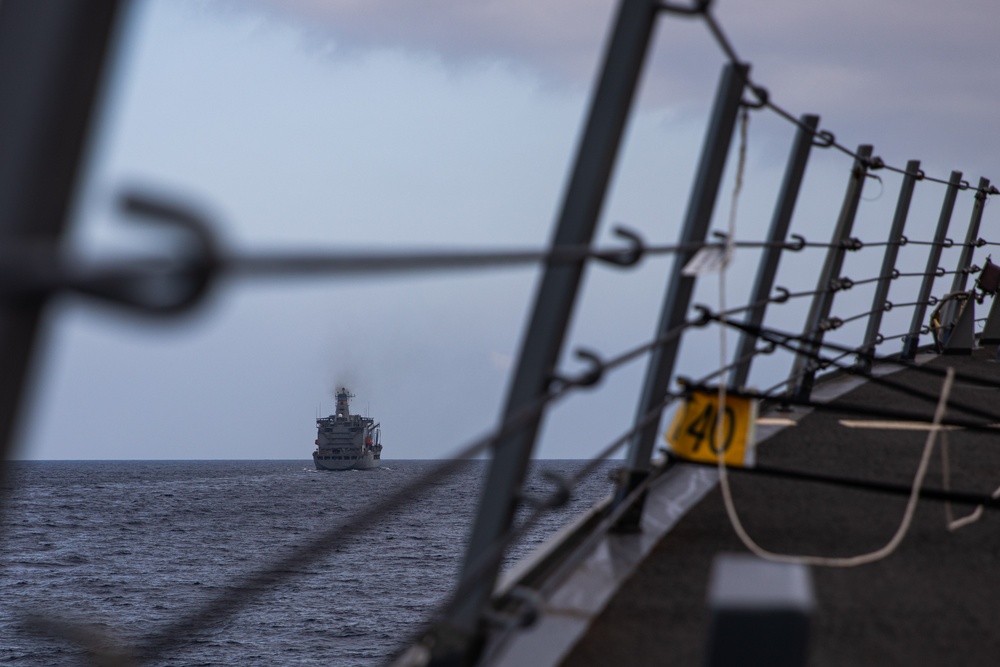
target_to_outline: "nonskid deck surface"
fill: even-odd
[[[1000,516],[988,509],[980,521],[952,533],[946,529],[944,503],[922,499],[909,532],[896,553],[877,563],[849,569],[812,568],[817,604],[812,630],[808,666],[817,667],[852,665],[1000,665],[1000,634],[995,627],[995,608],[1000,585]],[[618,591],[581,641],[565,657],[563,665],[703,665],[709,615],[705,604],[710,565],[716,553],[746,551],[730,526],[718,487],[681,519]],[[782,553],[848,556],[879,549],[893,536],[903,514],[907,498],[816,483],[734,474],[731,479],[736,507],[749,534],[766,549]],[[856,414],[813,411],[760,445],[758,462],[763,465],[910,485],[927,435],[926,431],[845,426],[841,420],[865,421]],[[1000,434],[949,430],[952,489],[989,495],[1000,485]],[[834,400],[835,405],[858,404],[927,413],[929,422],[935,406],[869,382]],[[935,368],[955,367],[958,372],[1000,381],[1000,364],[994,363],[995,347],[967,357],[940,357],[928,363]],[[958,380],[951,401],[1000,413],[1000,391],[980,388]],[[890,378],[937,395],[941,379],[904,369]],[[942,488],[940,453],[935,454],[924,488]],[[973,507],[953,505],[955,517],[969,513]],[[953,409],[948,417],[968,417]]]

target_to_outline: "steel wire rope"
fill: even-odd
[[[905,495],[911,493],[911,486],[886,482],[818,473],[808,471],[762,465],[758,463],[753,467],[727,466],[730,472],[745,476],[760,476],[826,484],[847,488],[898,495]],[[968,505],[981,505],[991,509],[1000,509],[1000,495],[989,495],[959,491],[954,491],[949,488],[936,489],[930,488],[921,488],[920,495],[921,499],[934,500],[946,503],[953,502]],[[670,461],[675,464],[714,468],[717,463],[691,460],[679,456],[667,450],[663,450]],[[945,428],[947,424],[942,421],[942,437],[948,432]]]
[[[421,477],[404,485],[336,526],[329,528],[313,539],[297,546],[265,567],[235,579],[235,583],[210,600],[151,634],[130,649],[119,649],[113,655],[127,656],[133,666],[157,659],[170,649],[188,641],[195,635],[235,613],[256,596],[295,574],[294,568],[306,565],[326,555],[330,550],[347,542],[390,514],[390,510],[414,499],[431,490],[441,480],[457,472],[461,462],[484,451],[501,438],[538,418],[546,406],[562,398],[572,390],[584,385],[566,381],[561,387],[542,396],[531,404],[525,406],[492,431],[472,441]],[[30,630],[69,640],[77,640],[76,625],[35,612],[24,619],[24,625]],[[95,664],[107,664],[100,661],[108,655],[94,654]]]
[[[951,493],[950,488],[950,466],[948,448],[948,429],[957,427],[972,431],[996,431],[1000,424],[983,425],[961,421],[938,419],[943,403],[948,404],[944,391],[939,400],[917,476],[911,489],[907,512],[912,517],[910,503],[914,505],[921,496],[945,501],[945,520],[947,529],[952,532],[979,520],[985,507],[1000,507],[1000,486],[989,496],[966,493]],[[904,492],[904,488],[898,485],[825,475],[756,466],[756,469],[734,468],[739,471],[832,484],[868,490],[898,493]],[[859,413],[877,416],[890,416],[922,423],[923,416],[870,408],[862,406],[815,402],[804,399],[792,399],[790,403],[841,413]],[[930,454],[934,434],[941,431],[942,491],[920,489]],[[890,554],[895,548],[891,542],[881,550],[851,559],[832,559],[826,565],[843,566],[860,565]],[[958,519],[954,518],[951,506],[953,500],[977,506],[972,512]],[[742,529],[729,496],[727,514],[739,534]],[[950,392],[950,383],[955,379],[954,369],[950,367],[946,370],[945,384]],[[905,514],[894,539],[901,541],[906,531],[903,527],[907,522]],[[744,532],[739,537],[751,550],[760,555],[748,542],[750,536]],[[736,389],[730,393],[744,397],[753,397],[749,391]],[[728,468],[720,457],[716,465]],[[692,464],[711,465],[715,464],[687,461]],[[720,482],[726,472],[720,470]],[[685,459],[674,456],[679,462]]]
[[[755,83],[748,73],[740,72],[745,84],[758,99],[757,107],[767,108],[790,123],[812,135],[818,146],[826,148],[831,147],[854,159],[860,158],[857,152],[838,142],[832,132],[810,128],[791,113],[774,102],[766,88]],[[713,14],[709,3],[704,3],[698,6],[696,13],[702,17],[718,45],[732,64],[739,65],[745,62],[740,59],[722,27]],[[904,176],[909,175],[920,181],[924,180],[948,186],[950,181],[940,178],[928,176],[921,168],[914,172],[885,163],[879,156],[865,159],[870,170],[884,169]],[[1000,194],[1000,190],[991,185],[980,193],[984,196]],[[959,186],[960,190],[972,189],[971,183],[963,180]],[[975,188],[978,194],[981,189]]]
[[[936,246],[940,246],[944,248],[949,248],[956,244],[952,239],[946,238],[942,242],[932,241],[920,241],[908,240],[907,244],[918,245]]]
[[[787,341],[793,341],[809,344],[815,343],[803,335],[748,324],[734,320],[724,318],[717,320],[714,313],[704,306],[695,306],[700,313],[700,320],[724,322],[728,326],[733,327],[765,339],[794,352],[821,361],[825,360],[816,353],[811,353],[797,347],[790,346]],[[872,361],[903,367],[924,374],[944,378],[946,371],[894,356],[885,357],[874,357]],[[986,379],[976,376],[955,371],[956,380],[992,389],[1000,389],[1000,382]],[[855,353],[859,349],[823,340],[818,346],[846,353]],[[873,376],[872,380],[876,382],[884,381],[884,378]],[[858,375],[864,373],[846,366],[843,370],[854,370]],[[923,334],[928,333],[925,326],[919,333]]]
[[[823,343],[823,346],[842,351],[841,355],[834,359],[826,358],[804,347],[797,347],[790,344],[787,340],[799,340],[798,336],[778,332],[776,336],[770,331],[754,327],[747,327],[742,323],[726,319],[715,320],[742,330],[753,329],[760,331],[759,337],[767,341],[806,357],[819,364],[833,365],[850,374],[864,377],[871,382],[929,402],[934,402],[937,397],[886,377],[882,377],[863,370],[854,365],[844,365],[837,362],[850,354],[860,354],[860,348],[851,348]],[[949,408],[995,422],[1000,422],[1000,415],[971,406],[948,403]],[[947,371],[942,371],[895,359],[878,358],[872,355],[872,362],[884,361],[936,376],[947,375]],[[958,373],[951,369],[952,376],[964,381],[991,387],[1000,388],[1000,384],[972,376]],[[788,384],[787,379],[781,384]]]
[[[751,399],[782,406],[795,407],[846,415],[852,415],[911,423],[920,426],[929,425],[930,414],[924,412],[900,410],[876,406],[829,401],[820,401],[792,396],[773,397],[764,390],[752,390],[735,387],[727,387],[727,394],[733,397]],[[942,419],[940,426],[980,433],[997,434],[1000,429],[1000,420],[995,420],[988,423],[967,418],[951,417]],[[714,391],[718,388],[711,385],[692,384],[684,386],[685,392],[703,392]]]
[[[126,656],[136,664],[155,660],[171,648],[185,642],[179,637],[188,637],[234,614],[254,597],[295,574],[294,569],[321,558],[332,549],[349,541],[388,514],[388,510],[420,497],[443,479],[455,473],[459,463],[482,452],[506,434],[523,426],[540,415],[546,406],[562,398],[572,390],[595,384],[603,374],[674,340],[687,329],[700,323],[688,320],[663,335],[603,361],[591,353],[578,351],[578,355],[592,362],[591,370],[575,378],[553,376],[557,388],[524,408],[493,431],[471,442],[425,475],[310,541],[296,547],[288,554],[278,559],[267,567],[240,578],[217,597],[150,636],[130,650],[115,646],[110,641],[94,659],[102,660],[110,655]],[[71,623],[36,613],[28,616],[23,623],[31,630],[80,643],[82,638],[90,636]],[[617,440],[608,446],[602,460],[623,444]],[[629,437],[649,423],[644,419],[623,437]],[[672,400],[672,396],[658,408],[659,412]],[[588,464],[584,469],[589,475],[593,467]]]
[[[410,646],[418,645],[428,634],[436,619],[445,619],[453,605],[472,589],[478,579],[486,572],[490,571],[503,559],[507,549],[538,523],[540,519],[556,506],[542,504],[516,525],[512,526],[485,551],[478,562],[470,568],[470,576],[455,589],[449,597],[431,617],[431,621],[406,644]],[[666,399],[649,411],[628,430],[616,438],[591,458],[585,466],[571,476],[563,478],[566,487],[574,486],[596,471],[599,463],[605,460],[627,443],[636,434],[662,417],[663,411],[678,395],[668,393]],[[600,522],[601,526],[591,531],[591,537],[605,533],[646,490],[656,476],[649,475],[621,501],[612,507]],[[493,622],[502,621],[496,612],[491,614]],[[579,551],[586,551],[586,547],[581,547]]]
[[[929,432],[919,466],[914,477],[913,486],[904,514],[897,530],[884,547],[871,552],[848,558],[828,558],[813,556],[782,554],[763,549],[745,530],[735,507],[724,461],[724,455],[720,453],[716,458],[720,484],[727,516],[740,541],[753,553],[767,560],[831,567],[851,567],[871,563],[886,558],[894,552],[908,532],[916,509],[920,490],[934,446],[940,422],[944,415],[954,380],[954,370],[949,366],[934,415],[934,428]],[[746,145],[747,112],[744,107],[741,129],[740,159],[729,218],[731,239],[734,232],[737,202],[741,187]],[[724,419],[727,391],[726,383],[720,383],[718,389],[718,404],[715,420],[716,437],[718,442],[724,442]],[[719,312],[726,312],[726,275],[731,254],[727,254],[719,269]],[[720,366],[725,366],[727,357],[726,326],[720,326]],[[718,323],[726,323],[726,318],[717,318]]]
[[[853,567],[872,563],[887,558],[897,549],[909,531],[920,496],[920,490],[929,465],[941,422],[947,406],[954,380],[954,370],[949,366],[948,374],[943,383],[931,428],[927,437],[918,467],[913,478],[912,489],[902,518],[896,531],[887,543],[880,549],[850,557],[828,557],[779,553],[766,549],[757,543],[745,529],[737,511],[728,477],[728,471],[722,456],[717,457],[720,484],[726,513],[733,528],[742,543],[757,556],[773,562],[792,563],[825,567]],[[720,388],[720,414],[724,408],[725,392]],[[721,419],[718,428],[721,432]]]

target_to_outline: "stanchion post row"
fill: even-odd
[[[950,354],[970,355],[975,343],[974,321],[975,317],[974,301],[969,300],[960,301],[953,299],[941,310],[941,326],[944,333],[944,353]],[[965,292],[970,272],[975,245],[978,239],[979,228],[987,195],[989,180],[981,177],[978,187],[968,229],[956,270],[952,285],[951,294]]]
[[[898,252],[909,210],[920,164],[919,160],[911,160],[907,164],[890,232],[873,298],[871,312],[862,345],[859,351],[858,362],[866,369],[870,369],[878,337],[885,305],[887,301]]]
[[[80,172],[84,150],[120,5],[119,0],[93,0],[86,2],[69,2],[65,0],[32,0],[28,2],[0,2],[0,194],[0,241],[28,241],[56,245],[62,234]],[[41,297],[0,304],[0,462],[10,458],[17,418],[46,299]]]
[[[953,171],[950,176],[943,201],[933,241],[928,254],[928,259],[908,334],[904,340],[902,359],[911,361],[915,358],[919,344],[919,338],[926,313],[926,309],[931,296],[938,268],[943,247],[959,190],[962,183],[962,172]]]
[[[750,66],[728,64],[723,69],[680,237],[680,243],[693,247],[705,242],[726,162]],[[662,404],[668,390],[680,344],[680,336],[656,348],[651,354],[636,414],[636,424],[646,419],[648,414]],[[695,282],[695,277],[683,275],[683,268],[697,251],[693,249],[676,254],[670,276],[655,338],[663,337],[685,323]],[[629,442],[624,478],[620,481],[616,497],[619,502],[649,475],[652,454],[659,429],[659,420],[653,420],[637,432]],[[633,506],[634,510],[626,512],[617,526],[621,529],[630,530],[638,527],[641,516],[641,501]]]
[[[801,399],[809,399],[815,379],[816,368],[807,354],[816,353],[820,348],[824,334],[819,324],[828,318],[834,301],[834,293],[831,287],[833,281],[839,278],[846,250],[842,244],[849,239],[867,175],[869,162],[873,149],[872,145],[860,145],[857,150],[857,156],[853,164],[841,211],[831,241],[831,246],[828,252],[817,283],[817,294],[812,301],[804,330],[808,342],[802,344],[805,354],[796,355],[791,374],[792,394]]]
[[[552,249],[586,246],[591,243],[647,52],[659,4],[656,0],[621,0],[605,55],[602,72],[595,91],[552,241]],[[443,623],[431,630],[434,637],[433,664],[450,664],[474,654],[481,639],[481,617],[492,593],[499,564],[483,565],[510,527],[541,419],[539,415],[517,431],[501,437],[496,444],[458,583],[471,592],[453,604]],[[504,422],[516,417],[546,394],[561,351],[584,266],[582,261],[575,263],[550,263],[545,267],[503,413]]]
[[[972,266],[972,261],[975,245],[979,237],[979,230],[990,182],[988,178],[980,178],[979,184],[964,245],[961,252],[956,273],[954,277],[951,291],[952,293],[965,291],[969,275],[968,271]]]
[[[764,250],[758,267],[750,303],[754,304],[747,313],[745,322],[752,327],[758,327],[762,324],[767,307],[767,301],[772,291],[782,251],[781,245],[786,239],[811,149],[815,143],[816,132],[819,124],[819,117],[815,115],[803,115],[795,136],[767,238],[769,244]],[[747,381],[758,337],[744,330],[740,336],[736,358],[743,360],[731,371],[730,384],[736,387],[744,387]]]

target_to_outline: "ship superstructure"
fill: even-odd
[[[365,469],[379,467],[382,447],[380,440],[380,425],[372,418],[350,413],[349,406],[350,399],[356,396],[343,386],[336,393],[336,410],[333,415],[317,418],[317,438],[315,442],[317,448],[312,454],[317,469],[332,470]]]

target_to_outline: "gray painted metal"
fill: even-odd
[[[962,250],[953,282],[951,293],[965,291],[969,274],[964,270],[971,268],[974,249],[974,245],[979,236],[979,229],[990,183],[988,178],[980,178],[978,189],[964,245]]]
[[[723,68],[690,200],[679,239],[679,243],[697,245],[705,241],[731,142],[749,66],[728,64]],[[680,343],[680,336],[653,350],[648,364],[642,392],[636,413],[636,424],[645,420],[647,415],[663,403],[671,380]],[[682,275],[683,268],[697,251],[689,250],[676,254],[655,336],[660,338],[685,323],[696,278]],[[651,457],[659,428],[658,420],[648,424],[630,439],[626,463],[627,477],[620,482],[617,498],[622,499],[649,474]],[[627,514],[621,527],[637,526],[642,511],[640,506],[636,512]]]
[[[969,297],[956,309],[958,313],[950,332],[948,332],[943,351],[945,355],[971,355],[973,349],[976,345],[975,334],[975,299]]]
[[[594,96],[552,242],[552,249],[590,245],[601,209],[646,55],[659,4],[656,0],[625,0],[621,1],[597,89]],[[527,466],[530,460],[541,418],[540,414],[529,419],[527,424],[497,441],[458,585],[469,586],[470,592],[455,604],[446,618],[447,627],[439,626],[435,631],[435,661],[442,663],[475,650],[474,644],[482,613],[492,594],[499,563],[484,563],[511,525]],[[560,354],[584,267],[582,262],[549,264],[544,271],[503,414],[504,422],[529,411],[546,393]]]
[[[119,4],[118,0],[32,0],[28,2],[0,2],[0,147],[0,242],[27,241],[55,245],[62,232],[71,202]],[[0,304],[0,460],[9,459],[24,386],[35,346],[45,295]]]
[[[715,557],[711,573],[708,600],[711,618],[705,663],[706,667],[803,667],[807,662],[808,639],[812,614],[816,606],[810,570],[805,565],[771,562],[746,554],[722,554]]]
[[[906,174],[903,179],[891,228],[872,302],[871,312],[863,342],[860,348],[859,362],[869,371],[878,337],[885,304],[886,304],[898,253],[899,243],[901,241],[920,165],[919,160],[910,160],[906,166]]]
[[[857,150],[857,157],[853,164],[840,215],[831,240],[832,246],[827,254],[816,288],[819,293],[814,298],[807,317],[804,335],[808,341],[802,345],[805,353],[816,353],[820,348],[824,334],[819,325],[829,317],[835,294],[828,289],[833,281],[839,278],[846,250],[840,245],[850,237],[868,169],[868,163],[872,153],[872,145],[860,145]],[[804,354],[796,356],[791,375],[792,392],[797,398],[808,399],[814,384],[816,369],[809,357]]]
[[[904,341],[902,356],[903,360],[914,360],[918,348],[920,333],[934,284],[942,250],[958,193],[962,182],[962,172],[953,171],[950,176],[932,244],[929,251],[925,273],[917,299],[918,304],[915,308],[908,334]]]
[[[1000,296],[994,295],[991,307],[984,329],[979,338],[979,342],[984,345],[989,344],[993,345],[1000,344]]]
[[[803,115],[793,143],[784,178],[772,218],[767,240],[771,245],[785,242],[811,149],[815,142],[815,137],[820,118],[815,115]],[[757,328],[762,324],[767,307],[766,301],[771,294],[783,248],[772,245],[765,249],[759,264],[750,303],[755,304],[748,312],[744,322]],[[744,331],[740,337],[736,358],[743,359],[731,372],[730,385],[737,387],[745,387],[753,359],[751,355],[756,345],[758,336]]]

